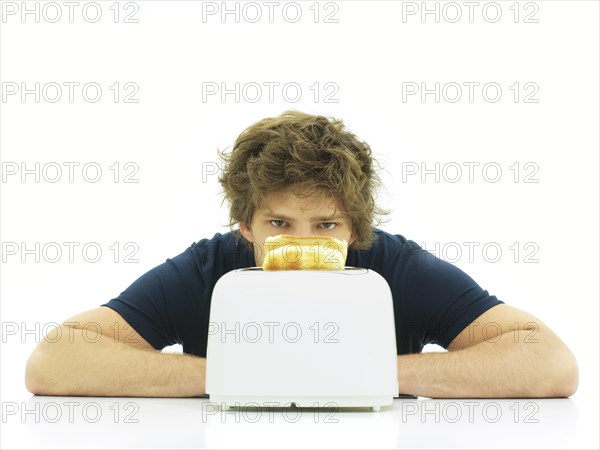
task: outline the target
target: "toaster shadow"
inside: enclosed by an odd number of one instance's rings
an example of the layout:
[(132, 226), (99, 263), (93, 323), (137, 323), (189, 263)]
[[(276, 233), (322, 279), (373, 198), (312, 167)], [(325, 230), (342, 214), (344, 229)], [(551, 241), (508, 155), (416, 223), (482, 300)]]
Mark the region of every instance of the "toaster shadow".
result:
[(296, 411), (300, 413), (336, 413), (340, 412), (347, 413), (382, 412), (393, 409), (393, 405), (381, 407), (379, 409), (374, 409), (371, 407), (344, 407), (334, 406), (312, 407), (298, 407), (295, 403), (291, 403), (291, 405), (286, 407), (279, 406), (275, 407), (261, 406), (242, 406), (228, 405), (224, 408), (219, 406), (219, 410), (232, 411), (249, 411), (262, 412), (266, 411), (273, 412), (287, 412)]

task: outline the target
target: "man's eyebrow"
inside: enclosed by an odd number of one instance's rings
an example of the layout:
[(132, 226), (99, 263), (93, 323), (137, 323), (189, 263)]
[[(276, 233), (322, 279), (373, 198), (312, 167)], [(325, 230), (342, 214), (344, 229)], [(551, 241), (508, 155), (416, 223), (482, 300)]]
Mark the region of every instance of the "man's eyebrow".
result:
[[(344, 214), (333, 214), (335, 215), (324, 216), (312, 217), (311, 220), (315, 222), (330, 222), (336, 220), (340, 220), (344, 218)], [(283, 214), (280, 214), (270, 210), (264, 209), (262, 215), (270, 217), (274, 217), (281, 220), (290, 221), (294, 221), (294, 219)]]
[(342, 215), (335, 215), (331, 216), (326, 216), (316, 217), (311, 220), (322, 222), (329, 222), (342, 219), (345, 217)]
[(269, 210), (265, 210), (262, 214), (264, 216), (275, 218), (282, 220), (289, 221), (293, 221), (293, 219), (283, 214), (280, 214)]

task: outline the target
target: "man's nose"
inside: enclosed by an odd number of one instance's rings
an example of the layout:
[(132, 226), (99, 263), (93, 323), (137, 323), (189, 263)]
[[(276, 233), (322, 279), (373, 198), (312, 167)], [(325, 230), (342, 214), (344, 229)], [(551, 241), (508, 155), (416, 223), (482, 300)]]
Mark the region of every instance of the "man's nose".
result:
[(310, 236), (314, 234), (311, 230), (310, 224), (298, 224), (292, 231), (290, 234), (294, 236), (302, 237), (303, 236)]

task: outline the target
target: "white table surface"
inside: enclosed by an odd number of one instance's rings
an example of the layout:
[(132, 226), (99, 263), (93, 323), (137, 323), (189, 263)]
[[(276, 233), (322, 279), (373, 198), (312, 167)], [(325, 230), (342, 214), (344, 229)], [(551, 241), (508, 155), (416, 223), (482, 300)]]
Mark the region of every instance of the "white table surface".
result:
[(32, 396), (21, 402), (4, 401), (2, 415), (2, 448), (314, 448), (598, 448), (598, 415), (588, 413), (595, 400), (576, 396), (570, 399), (395, 399), (393, 405), (375, 413), (360, 408), (353, 410), (277, 409), (220, 411), (207, 399), (108, 398), (86, 397), (44, 397)]

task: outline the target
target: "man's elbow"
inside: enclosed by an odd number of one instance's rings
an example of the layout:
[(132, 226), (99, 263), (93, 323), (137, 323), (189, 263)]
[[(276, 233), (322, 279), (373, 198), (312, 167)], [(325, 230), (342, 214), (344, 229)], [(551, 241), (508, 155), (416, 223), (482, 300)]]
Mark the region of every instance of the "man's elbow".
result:
[(28, 359), (25, 370), (25, 388), (31, 393), (35, 395), (59, 395), (52, 387), (52, 383), (49, 383), (48, 378), (50, 368), (47, 362), (47, 357), (38, 347), (33, 352)]
[(572, 365), (568, 375), (560, 384), (559, 388), (558, 397), (568, 397), (572, 396), (576, 392), (578, 388), (579, 378), (579, 372), (577, 363), (574, 357), (573, 358)]
[(550, 387), (546, 397), (570, 397), (577, 391), (579, 382), (579, 371), (577, 362), (574, 356), (566, 346), (553, 361), (556, 375), (554, 378), (554, 383)]
[(43, 372), (39, 366), (39, 360), (40, 356), (35, 349), (34, 351), (30, 356), (27, 362), (25, 372), (25, 385), (27, 390), (31, 393), (35, 395), (44, 395), (45, 390), (43, 384)]

